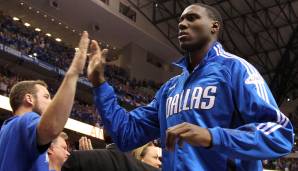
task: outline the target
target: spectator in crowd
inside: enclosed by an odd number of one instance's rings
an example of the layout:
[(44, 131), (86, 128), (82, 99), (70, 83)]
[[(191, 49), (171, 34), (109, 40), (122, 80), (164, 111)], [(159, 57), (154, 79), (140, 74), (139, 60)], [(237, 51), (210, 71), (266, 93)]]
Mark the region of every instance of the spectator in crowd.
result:
[(161, 160), (160, 162), (161, 156), (161, 148), (160, 148), (156, 146), (152, 143), (145, 144), (145, 145), (134, 150), (133, 149), (132, 155), (137, 159), (152, 166), (157, 168), (161, 168)]
[(68, 138), (67, 134), (63, 132), (61, 132), (57, 138), (53, 140), (47, 152), (49, 160), (49, 170), (51, 170), (60, 171), (64, 162), (65, 162), (70, 154), (68, 151), (68, 147), (66, 141)]
[(112, 141), (111, 137), (107, 133), (104, 129), (104, 139), (106, 143), (106, 149), (93, 149), (90, 139), (86, 138), (87, 137), (82, 137), (79, 142), (79, 146), (80, 150), (78, 151), (73, 151), (66, 162), (64, 164), (61, 171), (99, 171), (97, 170), (116, 171), (160, 171), (160, 170), (136, 159), (130, 154), (119, 151), (116, 145)]

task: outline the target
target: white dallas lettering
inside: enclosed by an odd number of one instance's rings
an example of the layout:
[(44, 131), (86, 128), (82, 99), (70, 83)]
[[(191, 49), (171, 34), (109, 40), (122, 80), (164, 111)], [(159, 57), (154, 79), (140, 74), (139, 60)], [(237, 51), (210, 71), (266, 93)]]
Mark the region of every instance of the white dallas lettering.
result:
[(217, 90), (217, 86), (208, 86), (205, 88), (200, 87), (196, 87), (193, 89), (188, 89), (185, 91), (183, 91), (179, 94), (175, 94), (174, 97), (168, 97), (166, 103), (166, 116), (168, 117), (174, 114), (178, 113), (182, 111), (185, 111), (193, 109), (203, 109), (205, 110), (210, 109), (214, 106), (215, 102), (215, 94)]
[(184, 99), (183, 110), (189, 110), (189, 107), (187, 106), (189, 94), (190, 93), (190, 89), (187, 89)]
[(182, 100), (184, 91), (184, 89), (181, 94), (180, 92), (179, 105), (179, 112), (183, 111), (182, 110), (182, 106), (181, 108), (182, 104)]
[(195, 108), (198, 109), (199, 107), (201, 96), (203, 91), (202, 87), (195, 87), (195, 88), (192, 94), (191, 103), (191, 109)]
[(174, 97), (170, 106), (171, 106), (170, 114), (171, 116), (171, 113), (177, 113), (179, 98), (179, 94), (176, 94)]
[(213, 86), (210, 86), (206, 87), (203, 94), (203, 98), (205, 98), (209, 99), (209, 103), (207, 106), (207, 102), (202, 102), (201, 107), (201, 109), (210, 109), (214, 106), (215, 96), (212, 96), (208, 95), (209, 92), (214, 93), (216, 92), (217, 87)]
[(170, 107), (169, 107), (173, 98), (174, 97), (169, 97), (168, 99), (167, 97), (166, 108), (166, 115), (168, 118), (170, 111)]

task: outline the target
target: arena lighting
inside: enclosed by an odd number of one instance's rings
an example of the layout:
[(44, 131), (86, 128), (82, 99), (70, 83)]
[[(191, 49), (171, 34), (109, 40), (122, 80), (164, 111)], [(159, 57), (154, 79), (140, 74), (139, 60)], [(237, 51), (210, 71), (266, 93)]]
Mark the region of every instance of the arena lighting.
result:
[(57, 24), (61, 25), (63, 23), (60, 22)]
[(22, 3), (21, 1), (20, 5), (24, 5), (23, 1)]
[(47, 15), (44, 15), (44, 18), (47, 18)]
[(37, 57), (37, 53), (33, 53), (33, 56)]
[(72, 31), (75, 32), (74, 28)]
[(292, 100), (289, 98), (287, 98), (287, 102), (290, 102)]
[(65, 26), (65, 29), (69, 29), (69, 27), (67, 26)]
[(27, 27), (32, 26), (28, 23), (26, 22), (23, 24)]
[(63, 40), (59, 38), (54, 39), (58, 42), (61, 42)]
[(19, 21), (20, 19), (16, 17), (13, 17), (14, 22), (15, 21)]
[(53, 36), (49, 33), (44, 34), (49, 37)]
[(32, 10), (32, 7), (30, 6), (27, 8), (30, 10)]
[(53, 18), (50, 20), (53, 22), (56, 20)]
[(35, 31), (40, 32), (42, 30), (39, 28), (35, 28)]
[(41, 12), (37, 11), (35, 12), (38, 14)]
[[(97, 127), (81, 122), (74, 119), (69, 118), (64, 128), (65, 128), (72, 131), (80, 133), (86, 135), (94, 137), (94, 138), (103, 139), (103, 129)], [(4, 109), (8, 111), (12, 111), (9, 101), (9, 98), (5, 96), (0, 95), (0, 108)]]

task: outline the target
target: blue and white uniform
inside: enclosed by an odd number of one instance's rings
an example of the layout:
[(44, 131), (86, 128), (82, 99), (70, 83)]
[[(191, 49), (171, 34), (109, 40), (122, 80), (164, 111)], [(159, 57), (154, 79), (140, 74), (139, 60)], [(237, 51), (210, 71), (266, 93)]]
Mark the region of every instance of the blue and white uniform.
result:
[[(291, 151), (294, 137), (292, 125), (289, 120), (279, 109), (267, 85), (262, 77), (254, 67), (243, 59), (227, 52), (223, 49), (220, 43), (216, 42), (209, 50), (199, 65), (190, 73), (187, 68), (187, 59), (183, 58), (175, 64), (184, 70), (180, 75), (174, 77), (164, 84), (157, 93), (153, 101), (146, 106), (137, 108), (129, 112), (118, 105), (117, 98), (112, 87), (108, 83), (104, 83), (100, 86), (94, 89), (94, 100), (105, 126), (120, 149), (124, 151), (130, 150), (156, 138), (160, 138), (163, 150), (163, 171), (226, 171), (231, 170), (244, 171), (257, 171), (262, 170), (261, 160), (276, 158), (286, 155)], [(184, 122), (191, 123), (209, 129), (212, 136), (212, 146), (208, 149), (194, 146), (184, 143), (183, 147), (176, 146), (174, 152), (165, 151), (166, 130), (171, 127)]]

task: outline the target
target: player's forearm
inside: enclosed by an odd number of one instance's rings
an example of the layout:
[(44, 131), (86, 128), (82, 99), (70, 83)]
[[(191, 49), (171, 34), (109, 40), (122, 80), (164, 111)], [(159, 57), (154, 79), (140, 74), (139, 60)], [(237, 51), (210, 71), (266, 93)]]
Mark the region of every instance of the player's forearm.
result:
[(239, 129), (228, 129), (217, 127), (209, 129), (212, 135), (212, 145), (211, 149), (221, 153), (227, 154), (230, 158), (237, 158), (247, 160), (255, 159), (256, 160), (260, 160), (280, 157), (286, 155), (291, 151), (293, 138), (291, 129), (281, 127), (274, 132), (268, 135), (259, 130), (254, 129), (254, 124), (250, 124), (243, 126)]
[(109, 132), (113, 140), (118, 146), (122, 151), (126, 151), (131, 150), (136, 147), (144, 144), (150, 140), (156, 139), (159, 135), (159, 127), (158, 116), (154, 107), (143, 106), (128, 112), (118, 104), (116, 95), (114, 92), (112, 87), (107, 84), (109, 83), (103, 83), (101, 86), (96, 88), (93, 92), (95, 97), (95, 101), (96, 107), (100, 115), (105, 127)]
[(42, 114), (38, 129), (38, 139), (40, 144), (46, 144), (50, 142), (56, 137), (59, 135), (59, 134), (63, 129), (67, 121), (71, 111), (75, 95), (75, 91), (77, 83), (78, 78), (78, 74), (71, 74), (67, 73), (64, 78), (61, 85), (58, 90), (52, 101), (44, 113)]

